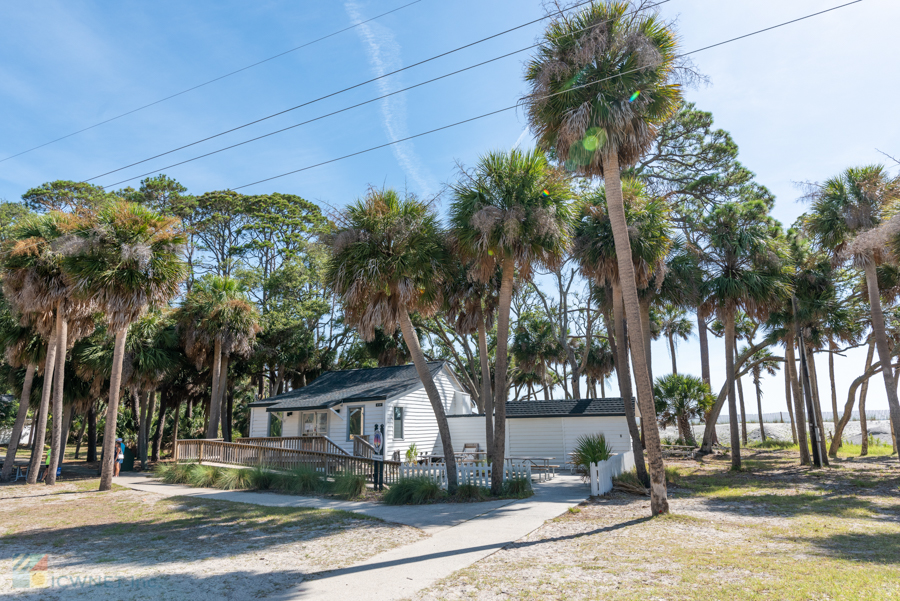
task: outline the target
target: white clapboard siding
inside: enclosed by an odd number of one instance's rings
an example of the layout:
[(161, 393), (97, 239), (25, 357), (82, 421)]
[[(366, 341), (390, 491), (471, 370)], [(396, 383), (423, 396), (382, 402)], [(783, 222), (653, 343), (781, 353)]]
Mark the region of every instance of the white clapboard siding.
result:
[(615, 454), (631, 450), (631, 442), (625, 417), (598, 417), (574, 417), (565, 419), (566, 456), (575, 450), (578, 438), (582, 436), (602, 433)]
[(508, 438), (507, 457), (542, 457), (551, 458), (552, 464), (561, 466), (567, 461), (566, 448), (563, 426), (563, 421), (576, 421), (582, 418), (572, 418), (568, 419), (554, 417), (550, 418), (539, 418), (507, 419)]
[(269, 437), (269, 414), (266, 409), (266, 407), (251, 407), (250, 412), (249, 437)]
[(462, 452), (464, 445), (477, 443), (482, 451), (486, 451), (486, 442), (485, 419), (484, 415), (473, 415), (467, 416), (448, 417), (448, 421), (451, 437), (452, 444), (455, 452)]
[(384, 422), (385, 416), (385, 402), (377, 401), (369, 401), (367, 402), (354, 402), (336, 406), (335, 409), (340, 409), (338, 415), (328, 411), (328, 437), (348, 454), (353, 455), (353, 442), (348, 440), (347, 421), (350, 407), (364, 406), (363, 427), (363, 434), (368, 435), (370, 442), (374, 432), (373, 428), (376, 423), (380, 424)]
[(282, 433), (282, 437), (296, 437), (301, 435), (300, 413), (297, 411), (292, 411), (294, 412), (283, 412)]
[[(424, 388), (420, 387), (407, 394), (388, 403), (386, 435), (386, 453), (389, 458), (395, 451), (399, 451), (402, 458), (409, 447), (414, 443), (419, 451), (442, 454), (442, 447), (435, 414)], [(434, 380), (446, 412), (453, 401), (453, 394), (457, 389), (443, 369), (435, 375)], [(393, 409), (396, 405), (404, 409), (404, 436), (401, 440), (394, 436)], [(455, 443), (451, 430), (451, 441)]]

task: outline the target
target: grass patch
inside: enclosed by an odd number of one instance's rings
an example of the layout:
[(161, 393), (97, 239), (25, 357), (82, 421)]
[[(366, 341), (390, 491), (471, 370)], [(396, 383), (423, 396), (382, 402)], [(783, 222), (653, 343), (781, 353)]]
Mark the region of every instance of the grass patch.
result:
[(332, 490), (336, 495), (346, 499), (354, 499), (362, 496), (366, 488), (366, 479), (364, 475), (344, 472), (339, 474), (335, 479)]
[(389, 487), (383, 498), (384, 503), (390, 505), (418, 505), (433, 502), (441, 498), (446, 494), (437, 482), (429, 478), (423, 477), (415, 477), (400, 479)]

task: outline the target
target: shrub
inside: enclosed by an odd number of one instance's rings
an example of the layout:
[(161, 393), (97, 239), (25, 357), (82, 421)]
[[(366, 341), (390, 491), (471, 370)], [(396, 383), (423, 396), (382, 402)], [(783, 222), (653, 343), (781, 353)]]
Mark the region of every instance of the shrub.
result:
[(188, 476), (188, 482), (191, 486), (209, 488), (215, 487), (216, 483), (220, 476), (222, 469), (218, 467), (199, 464), (195, 464), (190, 470)]
[(227, 490), (243, 490), (252, 488), (252, 483), (249, 470), (243, 469), (222, 469), (215, 483), (215, 487)]
[(636, 470), (632, 469), (631, 471), (623, 473), (613, 478), (613, 484), (616, 489), (633, 494), (645, 496), (649, 495), (648, 489), (642, 484), (637, 475)]
[(457, 489), (456, 494), (456, 499), (460, 501), (481, 501), (490, 495), (489, 489), (483, 488), (473, 484), (460, 484)]
[(366, 476), (359, 474), (354, 474), (346, 472), (342, 472), (336, 476), (333, 487), (334, 494), (347, 499), (357, 498), (363, 494), (366, 488)]
[(190, 463), (184, 463), (180, 464), (172, 463), (167, 464), (158, 464), (154, 470), (154, 474), (164, 482), (170, 484), (187, 484), (189, 480), (189, 473), (196, 464)]
[(406, 459), (406, 463), (415, 463), (417, 459), (418, 453), (417, 445), (414, 442), (407, 450), (405, 454)]
[(265, 466), (256, 466), (249, 469), (245, 470), (248, 474), (250, 488), (258, 490), (267, 490), (273, 488), (276, 483), (277, 475), (270, 470), (272, 469)]
[(323, 475), (314, 468), (306, 465), (299, 465), (292, 468), (285, 474), (279, 474), (277, 477), (277, 487), (288, 492), (302, 494), (307, 493), (322, 492), (325, 488), (325, 480)]
[(612, 448), (607, 442), (603, 433), (581, 436), (576, 441), (576, 446), (572, 456), (576, 469), (575, 471), (583, 476), (589, 475), (589, 468), (590, 464), (608, 460), (612, 453)]
[(506, 497), (521, 498), (525, 498), (531, 496), (533, 492), (530, 481), (526, 478), (511, 478), (503, 482), (501, 494)]
[(391, 505), (418, 504), (424, 504), (440, 498), (444, 493), (439, 484), (430, 478), (424, 477), (414, 477), (412, 478), (402, 478), (389, 487), (383, 498), (384, 503)]

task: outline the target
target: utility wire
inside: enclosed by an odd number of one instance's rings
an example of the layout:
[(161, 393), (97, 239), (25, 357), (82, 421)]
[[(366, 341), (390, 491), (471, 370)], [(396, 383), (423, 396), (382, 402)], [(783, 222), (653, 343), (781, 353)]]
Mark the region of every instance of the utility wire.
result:
[[(524, 48), (504, 54), (500, 56), (415, 84), (326, 114), (246, 140), (203, 154), (168, 165), (104, 186), (102, 187), (107, 188), (140, 178), (191, 162), (286, 131), (384, 99), (391, 96), (423, 86), (497, 61), (532, 49), (546, 44), (548, 42), (541, 42)], [(107, 172), (82, 181), (88, 182), (148, 161), (163, 155), (157, 155)], [(608, 20), (571, 32), (578, 33), (599, 27), (607, 23)], [(652, 5), (648, 8), (656, 7), (672, 0), (663, 0), (657, 4)]]
[[(244, 128), (335, 96), (435, 60), (474, 46), (560, 14), (565, 11), (558, 11), (464, 45), (398, 69), (308, 101), (212, 135), (161, 153), (126, 166), (91, 178), (83, 181), (90, 181), (117, 171), (161, 157)], [(563, 10), (568, 11), (592, 3), (596, 0), (587, 0)], [(663, 0), (654, 7), (672, 0)]]
[[(478, 120), (517, 108), (519, 104), (517, 104), (417, 134), (329, 160), (232, 188), (229, 190), (237, 190), (290, 175), (349, 158), (420, 137)], [(862, 2), (864, 0), (854, 0), (847, 3), (801, 17), (707, 46), (679, 55), (673, 58), (681, 58), (782, 27)], [(639, 67), (628, 71), (541, 97), (536, 99), (544, 99), (596, 84), (641, 70)]]
[(316, 39), (241, 68), (160, 99), (63, 136), (4, 158), (0, 159), (0, 163), (81, 133), (155, 105), (218, 81), (265, 63), (319, 42), (344, 32), (421, 2), (423, 0), (415, 0), (396, 8)]

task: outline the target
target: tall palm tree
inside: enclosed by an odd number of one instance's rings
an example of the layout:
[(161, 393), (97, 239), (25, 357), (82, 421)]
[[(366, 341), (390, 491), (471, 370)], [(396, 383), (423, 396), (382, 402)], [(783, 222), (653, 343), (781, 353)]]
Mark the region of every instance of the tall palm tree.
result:
[[(818, 186), (810, 196), (813, 203), (812, 210), (805, 220), (805, 229), (826, 249), (831, 250), (836, 258), (849, 259), (865, 273), (873, 333), (881, 365), (890, 366), (890, 354), (878, 282), (877, 266), (889, 258), (889, 245), (895, 233), (891, 228), (875, 228), (883, 221), (885, 211), (900, 198), (900, 177), (893, 177), (881, 164), (848, 169)], [(882, 373), (895, 437), (900, 437), (900, 410), (895, 375), (891, 369), (883, 369)]]
[[(568, 176), (552, 166), (545, 154), (539, 151), (525, 152), (514, 150), (510, 152), (492, 152), (481, 157), (474, 171), (466, 174), (453, 187), (453, 199), (450, 211), (451, 235), (457, 241), (459, 252), (473, 265), (471, 272), (476, 279), (487, 283), (500, 269), (501, 283), (498, 298), (497, 339), (495, 369), (495, 402), (494, 465), (502, 465), (505, 457), (506, 402), (508, 397), (509, 326), (513, 287), (517, 274), (521, 281), (529, 281), (535, 267), (556, 268), (562, 263), (568, 244), (570, 232), (570, 202), (572, 193)], [(492, 493), (498, 494), (502, 485), (502, 469), (492, 472)]]
[(180, 251), (185, 239), (179, 220), (163, 217), (140, 205), (121, 201), (113, 201), (101, 207), (91, 219), (90, 227), (76, 232), (81, 242), (66, 259), (65, 268), (78, 290), (88, 295), (103, 309), (105, 320), (115, 341), (103, 446), (104, 459), (101, 473), (100, 490), (111, 490), (114, 456), (113, 447), (115, 439), (123, 365), (128, 328), (149, 309), (164, 307), (178, 292), (187, 271)]
[[(594, 3), (579, 12), (559, 17), (549, 24), (543, 38), (544, 43), (527, 66), (526, 79), (531, 84), (531, 94), (525, 98), (529, 120), (541, 148), (552, 150), (570, 168), (586, 176), (601, 176), (605, 179), (621, 277), (625, 309), (633, 334), (631, 348), (639, 401), (643, 415), (653, 415), (652, 385), (640, 318), (640, 305), (634, 268), (629, 256), (630, 245), (619, 169), (633, 165), (650, 147), (660, 126), (676, 111), (681, 100), (680, 87), (670, 80), (676, 61), (677, 37), (658, 15), (648, 12), (633, 14), (629, 2)], [(664, 468), (658, 433), (655, 428), (646, 428), (645, 438), (651, 470), (651, 509), (653, 515), (668, 512)]]
[[(596, 283), (599, 288), (607, 287), (611, 290), (616, 361), (620, 392), (624, 399), (632, 399), (631, 377), (628, 367), (628, 347), (635, 344), (634, 332), (643, 332), (642, 324), (645, 308), (649, 322), (649, 303), (641, 302), (639, 322), (626, 319), (619, 260), (613, 226), (610, 216), (605, 188), (601, 188), (582, 199), (579, 205), (572, 253), (582, 274)], [(624, 194), (633, 272), (638, 278), (637, 285), (646, 292), (664, 278), (665, 270), (665, 258), (671, 243), (668, 207), (658, 199), (646, 195), (644, 186), (637, 180), (625, 179), (622, 188)], [(645, 482), (650, 482), (643, 459), (642, 438), (631, 403), (626, 403), (626, 415), (632, 442), (638, 476)], [(631, 335), (626, 334), (626, 325)]]
[(332, 239), (332, 254), (327, 267), (326, 280), (341, 299), (347, 323), (356, 327), (361, 338), (371, 341), (378, 326), (389, 332), (400, 328), (436, 417), (448, 473), (448, 489), (455, 491), (457, 484), (457, 470), (446, 413), (410, 316), (411, 311), (428, 317), (439, 310), (446, 266), (449, 258), (436, 215), (427, 204), (412, 196), (402, 197), (393, 189), (373, 190), (362, 199), (352, 204), (342, 212), (340, 228)]
[(550, 400), (550, 381), (549, 366), (565, 360), (565, 353), (554, 334), (552, 324), (542, 315), (536, 312), (528, 311), (519, 315), (514, 331), (511, 352), (516, 364), (522, 371), (537, 374), (544, 391), (544, 400)]
[[(219, 276), (212, 276), (196, 281), (190, 294), (186, 298), (179, 312), (179, 324), (185, 338), (187, 356), (195, 360), (198, 370), (212, 352), (212, 389), (207, 438), (216, 439), (223, 414), (222, 405), (225, 395), (230, 355), (248, 356), (256, 335), (260, 330), (258, 312), (248, 298), (244, 287), (234, 278)], [(222, 424), (225, 438), (230, 438), (230, 425)]]
[(690, 419), (702, 416), (715, 400), (707, 384), (695, 376), (674, 373), (658, 379), (654, 389), (655, 394), (656, 410), (660, 427), (664, 428), (673, 424), (677, 426), (681, 440), (688, 445), (694, 445), (695, 441), (692, 429), (690, 425)]
[(767, 440), (765, 431), (761, 401), (762, 397), (762, 393), (760, 384), (762, 376), (766, 373), (775, 376), (779, 367), (780, 359), (775, 357), (768, 349), (762, 349), (752, 355), (750, 359), (752, 366), (750, 370), (755, 387), (760, 428), (760, 435), (763, 442)]
[[(787, 294), (789, 285), (776, 240), (780, 233), (780, 227), (768, 217), (769, 206), (761, 201), (731, 201), (714, 208), (701, 224), (708, 242), (704, 260), (711, 277), (704, 283), (709, 309), (715, 311), (724, 325), (727, 397), (728, 401), (733, 470), (741, 467), (739, 426), (735, 388), (736, 382), (735, 357), (736, 335), (736, 315), (740, 309), (761, 321), (776, 302)], [(711, 418), (714, 423), (719, 413), (714, 409)]]
[(665, 337), (668, 342), (672, 363), (672, 373), (677, 375), (676, 347), (678, 338), (686, 341), (693, 332), (693, 322), (687, 318), (687, 312), (674, 304), (670, 302), (664, 302), (657, 314), (658, 318), (658, 335)]

